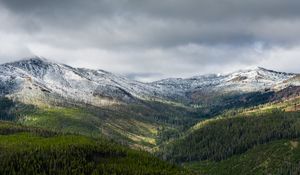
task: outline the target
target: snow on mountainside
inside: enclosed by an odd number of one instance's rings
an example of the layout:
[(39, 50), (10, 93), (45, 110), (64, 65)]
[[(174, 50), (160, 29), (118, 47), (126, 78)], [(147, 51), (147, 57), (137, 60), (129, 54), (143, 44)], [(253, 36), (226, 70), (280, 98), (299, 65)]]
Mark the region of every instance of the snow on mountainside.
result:
[(133, 97), (141, 98), (146, 96), (150, 96), (153, 91), (153, 86), (127, 79), (102, 70), (94, 70), (79, 68), (73, 68), (69, 66), (52, 62), (42, 58), (32, 58), (11, 63), (7, 63), (0, 66), (1, 93), (17, 93), (22, 92), (25, 88), (27, 93), (29, 89), (34, 89), (34, 87), (38, 87), (42, 91), (55, 94), (67, 98), (88, 103), (97, 102), (101, 103), (101, 99), (106, 98), (127, 101), (133, 100)]
[(267, 89), (271, 89), (287, 81), (296, 76), (295, 74), (282, 73), (260, 68), (238, 71), (230, 74), (222, 75), (209, 75), (197, 76), (185, 79), (177, 78), (162, 80), (150, 83), (144, 83), (132, 80), (101, 70), (93, 70), (81, 68), (75, 68), (62, 64), (57, 63), (41, 58), (33, 58), (0, 65), (0, 91), (1, 95), (8, 94), (13, 97), (25, 98), (27, 95), (30, 100), (39, 95), (45, 98), (45, 94), (48, 96), (56, 96), (92, 104), (95, 105), (102, 105), (108, 102), (133, 102), (139, 99), (180, 100), (189, 101), (187, 93), (194, 91), (204, 90), (226, 92), (232, 92), (237, 91), (244, 92), (263, 91)]
[(277, 85), (296, 76), (296, 74), (292, 74), (288, 73), (278, 72), (258, 67), (254, 69), (244, 70), (237, 71), (229, 74), (220, 75), (212, 74), (208, 75), (196, 76), (191, 78), (183, 79), (167, 79), (154, 82), (157, 86), (166, 87), (174, 90), (178, 89), (186, 91), (191, 91), (199, 89), (207, 89), (228, 92), (234, 91), (249, 92), (258, 91), (262, 91), (266, 89), (271, 89)]
[(258, 67), (258, 68), (250, 70), (244, 70), (235, 72), (231, 74), (226, 75), (224, 79), (224, 83), (218, 87), (224, 88), (222, 89), (226, 88), (226, 91), (234, 90), (237, 91), (243, 91), (248, 92), (259, 91), (269, 89), (273, 89), (276, 85), (280, 84), (289, 79), (295, 76), (295, 74), (286, 73), (273, 71)]

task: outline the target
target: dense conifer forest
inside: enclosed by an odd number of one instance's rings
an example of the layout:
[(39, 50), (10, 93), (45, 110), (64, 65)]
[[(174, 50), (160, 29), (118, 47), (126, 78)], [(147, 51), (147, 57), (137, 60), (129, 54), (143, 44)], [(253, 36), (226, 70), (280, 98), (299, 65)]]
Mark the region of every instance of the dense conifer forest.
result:
[(300, 135), (300, 112), (284, 112), (277, 110), (266, 113), (249, 116), (238, 116), (230, 118), (224, 118), (203, 122), (202, 126), (192, 131), (181, 139), (175, 141), (171, 144), (167, 144), (161, 147), (160, 152), (165, 159), (174, 161), (175, 162), (181, 162), (205, 160), (213, 160), (218, 161), (223, 160), (233, 155), (243, 153), (257, 145), (267, 143), (273, 140), (288, 139), (298, 138)]
[(153, 156), (146, 152), (133, 150), (115, 143), (115, 142), (100, 138), (96, 139), (78, 135), (65, 134), (57, 133), (38, 128), (26, 127), (8, 122), (0, 122), (0, 174), (20, 174), (20, 175), (45, 174), (105, 174), (109, 175), (114, 174), (127, 175), (138, 174), (167, 174), (171, 175), (176, 174), (193, 174), (179, 167), (163, 161)]

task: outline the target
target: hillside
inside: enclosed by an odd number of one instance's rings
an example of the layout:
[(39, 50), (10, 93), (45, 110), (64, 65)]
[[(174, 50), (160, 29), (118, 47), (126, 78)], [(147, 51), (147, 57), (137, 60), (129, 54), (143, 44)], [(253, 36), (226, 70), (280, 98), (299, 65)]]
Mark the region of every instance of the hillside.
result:
[(0, 156), (0, 174), (73, 174), (126, 174), (130, 175), (135, 174), (191, 174), (186, 171), (178, 167), (162, 161), (145, 152), (132, 150), (102, 138), (94, 139), (77, 135), (55, 133), (42, 129), (25, 127), (6, 122), (0, 122), (0, 147), (1, 151)]
[(300, 137), (300, 116), (299, 109), (300, 99), (295, 92), (295, 88), (292, 87), (278, 92), (276, 97), (283, 97), (277, 101), (254, 107), (231, 110), (215, 118), (203, 121), (194, 126), (180, 138), (171, 141), (162, 145), (157, 154), (164, 159), (174, 162), (183, 163), (190, 168), (206, 174), (286, 174), (290, 172), (295, 175), (299, 171), (298, 166), (300, 162), (300, 158), (298, 157), (299, 151), (297, 144)]
[(273, 141), (269, 143), (257, 146), (253, 148), (242, 154), (233, 156), (225, 160), (219, 162), (209, 161), (198, 162), (187, 164), (185, 166), (198, 172), (202, 174), (219, 175), (235, 175), (241, 174), (245, 175), (260, 174), (299, 174), (300, 172), (299, 163), (300, 165), (300, 158), (299, 139), (293, 139), (291, 140), (285, 140)]
[(175, 140), (173, 144), (168, 144), (160, 149), (162, 156), (163, 157), (168, 160), (172, 160), (176, 162), (184, 162), (206, 160), (213, 160), (218, 161), (223, 160), (233, 155), (243, 153), (257, 145), (267, 143), (273, 140), (276, 140), (292, 138), (298, 138), (300, 135), (300, 116), (298, 112), (292, 113), (286, 113), (278, 111), (271, 111), (273, 112), (249, 116), (239, 116), (231, 118), (217, 119), (203, 122), (195, 127), (196, 128), (181, 139)]
[[(7, 98), (0, 98), (0, 105), (1, 109), (0, 114), (0, 119), (5, 120), (14, 121), (29, 126), (35, 126), (45, 128), (53, 131), (66, 132), (70, 132), (92, 137), (97, 137), (104, 136), (113, 139), (118, 142), (124, 144), (137, 148), (141, 148), (149, 151), (156, 146), (156, 139), (162, 127), (167, 128), (176, 128), (178, 129), (190, 126), (197, 121), (195, 110), (186, 108), (166, 105), (162, 103), (148, 103), (147, 106), (143, 105), (127, 105), (111, 107), (97, 107), (90, 105), (84, 105), (72, 106), (64, 104), (62, 105), (38, 105), (26, 104), (11, 100)], [(162, 111), (166, 109), (168, 111)]]

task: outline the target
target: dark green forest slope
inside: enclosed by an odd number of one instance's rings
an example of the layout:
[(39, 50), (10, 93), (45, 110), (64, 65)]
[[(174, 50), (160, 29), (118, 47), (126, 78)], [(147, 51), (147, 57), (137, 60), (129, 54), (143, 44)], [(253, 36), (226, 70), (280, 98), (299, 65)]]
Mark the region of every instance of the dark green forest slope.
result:
[(296, 175), (300, 173), (300, 154), (299, 139), (293, 139), (291, 140), (283, 140), (273, 141), (266, 144), (258, 145), (244, 153), (239, 155), (236, 155), (222, 161), (212, 161), (210, 160), (186, 164), (187, 168), (197, 171), (201, 174), (218, 175), (261, 175), (265, 174), (280, 175)]
[(267, 143), (273, 140), (277, 140), (289, 138), (298, 138), (300, 135), (300, 113), (296, 112), (289, 112), (289, 113), (277, 111), (272, 111), (272, 112), (250, 116), (239, 116), (231, 118), (224, 118), (203, 122), (201, 126), (182, 138), (175, 141), (171, 144), (167, 144), (161, 147), (160, 152), (165, 159), (177, 162), (182, 162), (204, 160), (213, 160), (218, 161), (223, 160), (233, 155), (242, 153), (257, 145)]
[(234, 110), (229, 111), (215, 118), (200, 122), (178, 139), (175, 139), (162, 145), (157, 154), (164, 159), (182, 164), (203, 174), (299, 174), (300, 152), (298, 145), (300, 134), (300, 125), (299, 98), (291, 98), (291, 99), (244, 109)]
[(141, 151), (136, 151), (117, 144), (111, 141), (99, 138), (95, 139), (89, 138), (84, 136), (56, 133), (37, 128), (26, 127), (7, 122), (0, 122), (0, 174), (18, 174), (22, 175), (29, 174), (105, 174), (109, 175), (114, 174), (130, 175), (133, 174), (191, 174), (177, 166), (167, 163), (152, 156), (148, 153)]

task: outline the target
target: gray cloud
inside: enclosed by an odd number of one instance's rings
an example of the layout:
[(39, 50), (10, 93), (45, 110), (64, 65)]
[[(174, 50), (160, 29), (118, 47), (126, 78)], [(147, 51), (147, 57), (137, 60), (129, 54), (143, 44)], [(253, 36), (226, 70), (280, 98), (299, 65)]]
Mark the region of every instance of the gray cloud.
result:
[[(77, 66), (84, 67), (101, 68), (127, 75), (132, 78), (141, 79), (157, 79), (160, 75), (163, 79), (168, 76), (189, 76), (194, 74), (214, 72), (225, 72), (233, 69), (259, 65), (266, 65), (270, 68), (289, 70), (287, 67), (276, 66), (271, 59), (271, 55), (279, 50), (290, 58), (296, 59), (295, 55), (300, 43), (300, 1), (296, 0), (247, 0), (243, 1), (237, 0), (188, 0), (184, 1), (176, 0), (119, 0), (115, 1), (107, 0), (12, 0), (0, 0), (0, 52), (1, 62), (31, 55), (39, 55)], [(289, 53), (294, 53), (293, 57)], [(290, 69), (296, 71), (294, 67)]]

